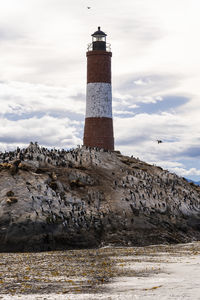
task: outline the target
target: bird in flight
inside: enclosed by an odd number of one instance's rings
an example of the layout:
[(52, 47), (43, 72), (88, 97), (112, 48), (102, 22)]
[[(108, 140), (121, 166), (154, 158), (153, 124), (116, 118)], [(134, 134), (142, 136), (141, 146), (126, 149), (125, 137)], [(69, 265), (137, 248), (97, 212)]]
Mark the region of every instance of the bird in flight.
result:
[(87, 7), (87, 9), (91, 9), (91, 7)]
[(164, 142), (161, 140), (157, 140), (158, 145), (159, 144)]

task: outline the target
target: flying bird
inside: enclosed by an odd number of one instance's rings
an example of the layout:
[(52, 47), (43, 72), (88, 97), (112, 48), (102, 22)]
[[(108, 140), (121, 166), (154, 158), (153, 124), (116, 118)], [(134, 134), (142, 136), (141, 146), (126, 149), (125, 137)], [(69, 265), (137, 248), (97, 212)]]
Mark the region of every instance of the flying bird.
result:
[(159, 144), (164, 142), (161, 140), (157, 140), (158, 145)]
[(91, 9), (91, 7), (87, 7), (87, 9)]

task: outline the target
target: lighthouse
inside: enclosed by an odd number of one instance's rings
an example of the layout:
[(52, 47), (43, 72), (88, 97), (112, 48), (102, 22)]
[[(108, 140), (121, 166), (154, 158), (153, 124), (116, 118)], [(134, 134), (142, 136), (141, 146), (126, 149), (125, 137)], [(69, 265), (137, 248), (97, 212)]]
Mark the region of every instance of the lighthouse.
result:
[(86, 105), (86, 111), (84, 133), (83, 143), (85, 146), (102, 148), (108, 150), (114, 150), (113, 120), (112, 117), (112, 97), (111, 74), (111, 60), (112, 54), (110, 48), (110, 44), (107, 43), (106, 40), (107, 35), (98, 26), (98, 30), (92, 34), (92, 43), (88, 45), (88, 50), (86, 54), (87, 58), (87, 82)]

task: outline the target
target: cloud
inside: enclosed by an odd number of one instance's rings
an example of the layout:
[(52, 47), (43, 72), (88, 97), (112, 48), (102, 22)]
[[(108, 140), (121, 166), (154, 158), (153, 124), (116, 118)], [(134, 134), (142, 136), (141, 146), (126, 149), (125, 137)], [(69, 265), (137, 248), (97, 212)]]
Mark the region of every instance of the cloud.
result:
[(188, 177), (195, 176), (199, 176), (200, 174), (200, 168), (188, 168), (187, 170), (183, 163), (175, 161), (157, 161), (152, 163), (158, 166), (160, 166), (169, 171), (173, 173), (175, 173), (180, 176), (184, 176)]
[(143, 85), (141, 86), (147, 85), (152, 82), (149, 80), (151, 79), (146, 80), (146, 81), (143, 79), (138, 78), (138, 79), (132, 82), (136, 85)]
[(85, 107), (85, 95), (80, 92), (76, 91), (72, 88), (66, 88), (33, 84), (22, 82), (0, 82), (0, 99), (1, 103), (0, 122), (0, 146), (3, 149), (11, 149), (15, 148), (17, 144), (23, 146), (27, 145), (30, 141), (37, 141), (41, 144), (50, 147), (70, 148), (78, 144), (82, 144), (83, 126)]
[(122, 115), (120, 116), (127, 115), (125, 116), (130, 115), (135, 115), (135, 113), (130, 111), (116, 110), (114, 110), (114, 115)]
[(152, 99), (152, 102), (150, 98), (148, 103), (148, 101), (140, 103), (140, 105), (135, 110), (136, 113), (139, 113), (146, 112), (150, 114), (152, 114), (162, 112), (171, 112), (176, 111), (176, 109), (190, 101), (190, 99), (185, 97), (180, 97), (175, 95), (171, 95), (160, 98), (162, 97)]
[(38, 141), (42, 145), (50, 147), (62, 147), (69, 148), (82, 143), (82, 139), (80, 137), (79, 126), (76, 126), (76, 124), (72, 124), (68, 118), (62, 119), (55, 118), (48, 116), (43, 117), (39, 119), (35, 117), (28, 119), (15, 121), (11, 121), (6, 119), (1, 118), (0, 121), (1, 132), (0, 133), (0, 140), (2, 144), (9, 144), (10, 146), (18, 143), (27, 145), (31, 141)]
[(141, 101), (142, 97), (157, 97), (156, 100), (159, 101), (162, 96), (169, 92), (169, 90), (173, 89), (180, 84), (180, 80), (185, 77), (177, 74), (173, 74), (167, 73), (165, 74), (162, 72), (158, 74), (152, 72), (150, 73), (145, 73), (141, 74), (133, 73), (119, 76), (116, 81), (118, 87), (114, 90), (120, 94), (122, 90), (125, 94), (134, 95), (137, 101), (137, 96)]
[(199, 170), (195, 168), (190, 168), (189, 170), (183, 169), (185, 168), (181, 168), (175, 167), (177, 168), (169, 168), (169, 171), (173, 172), (180, 176), (193, 176), (198, 175), (199, 177), (200, 173), (200, 168)]
[(18, 39), (22, 39), (23, 37), (23, 35), (19, 32), (17, 32), (17, 31), (13, 29), (5, 28), (0, 24), (0, 43), (1, 45), (3, 41), (7, 41), (11, 40), (12, 41), (16, 41)]
[(60, 117), (66, 116), (66, 114), (72, 114), (81, 115), (81, 118), (83, 118), (85, 111), (85, 94), (83, 94), (81, 90), (77, 91), (72, 87), (67, 88), (51, 86), (48, 86), (40, 84), (32, 84), (24, 82), (4, 82), (0, 84), (0, 94), (1, 108), (0, 115), (10, 114), (13, 118), (17, 115), (18, 116), (38, 114), (60, 115)]
[[(188, 151), (189, 145), (195, 144), (196, 135), (191, 135), (198, 125), (199, 121), (197, 118), (196, 123), (188, 118), (186, 119), (177, 114), (162, 112), (159, 114), (150, 114), (146, 113), (136, 114), (135, 116), (126, 118), (116, 117), (114, 121), (115, 137), (117, 148), (120, 149), (128, 154), (136, 153), (136, 155), (147, 161), (172, 161), (175, 159), (186, 158), (185, 152)], [(157, 139), (161, 139), (163, 143), (158, 145)], [(191, 157), (188, 152), (187, 158)], [(186, 129), (190, 128), (190, 130)]]
[(183, 157), (191, 157), (197, 159), (200, 157), (200, 138), (199, 140), (199, 144), (195, 146), (190, 147), (192, 146), (187, 147), (182, 153), (179, 154)]
[[(87, 10), (85, 2), (61, 0), (5, 0), (1, 3), (0, 18), (0, 43), (1, 47), (0, 64), (1, 73), (0, 78), (0, 149), (9, 149), (24, 145), (33, 140), (50, 147), (71, 147), (81, 143), (84, 123), (86, 79), (86, 59), (87, 43), (91, 42), (91, 35), (99, 24), (108, 35), (107, 40), (111, 45), (113, 53), (112, 62), (113, 86), (113, 109), (116, 147), (125, 154), (132, 154), (150, 162), (166, 163), (166, 167), (177, 168), (177, 172), (198, 172), (198, 163), (200, 136), (198, 129), (200, 127), (199, 114), (200, 105), (199, 100), (199, 42), (197, 38), (199, 25), (197, 0), (185, 1), (179, 1), (141, 0), (113, 1), (91, 1), (91, 10)], [(163, 143), (158, 145), (156, 139), (162, 139)]]
[(181, 168), (184, 167), (183, 163), (175, 161), (157, 161), (155, 162), (151, 162), (154, 164), (158, 166), (160, 166), (164, 168), (170, 168), (172, 169), (178, 167), (180, 168), (181, 166)]

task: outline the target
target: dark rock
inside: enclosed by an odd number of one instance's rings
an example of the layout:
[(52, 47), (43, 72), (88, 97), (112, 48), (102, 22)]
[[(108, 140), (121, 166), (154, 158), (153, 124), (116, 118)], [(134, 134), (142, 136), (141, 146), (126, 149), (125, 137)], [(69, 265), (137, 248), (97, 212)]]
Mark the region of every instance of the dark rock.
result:
[(126, 157), (117, 152), (102, 151), (84, 147), (67, 151), (54, 149), (49, 150), (32, 143), (27, 149), (18, 149), (13, 152), (0, 154), (0, 251), (39, 251), (61, 249), (84, 248), (90, 248), (108, 244), (130, 246), (140, 246), (161, 243), (181, 243), (200, 239), (200, 190), (198, 186), (190, 184), (185, 180), (158, 167), (152, 166), (132, 157)]

